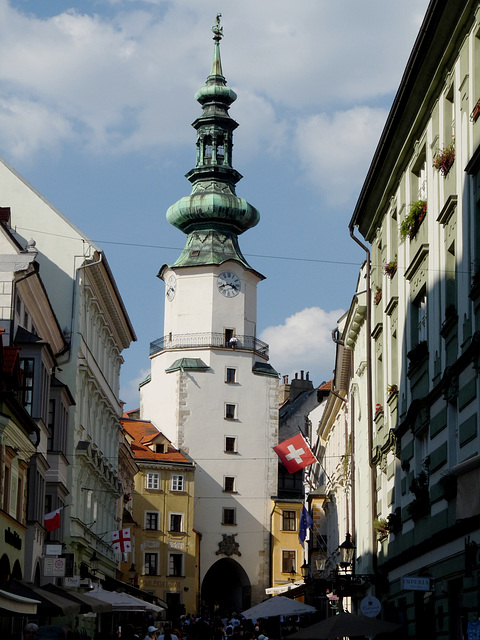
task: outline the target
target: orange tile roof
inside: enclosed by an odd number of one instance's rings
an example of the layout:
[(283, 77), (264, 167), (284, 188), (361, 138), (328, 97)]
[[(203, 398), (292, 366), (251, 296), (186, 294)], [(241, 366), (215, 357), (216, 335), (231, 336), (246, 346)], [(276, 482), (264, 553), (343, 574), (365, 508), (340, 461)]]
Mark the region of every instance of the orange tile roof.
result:
[(329, 381), (324, 383), (318, 387), (321, 390), (330, 390), (332, 389), (332, 385), (333, 379), (332, 379)]
[[(131, 446), (132, 453), (136, 459), (154, 460), (166, 462), (191, 463), (191, 460), (173, 446), (169, 440), (149, 421), (127, 418), (121, 418), (121, 422), (124, 429), (130, 434), (133, 439)], [(166, 453), (159, 453), (151, 449), (147, 446), (160, 434), (167, 440), (168, 444)]]

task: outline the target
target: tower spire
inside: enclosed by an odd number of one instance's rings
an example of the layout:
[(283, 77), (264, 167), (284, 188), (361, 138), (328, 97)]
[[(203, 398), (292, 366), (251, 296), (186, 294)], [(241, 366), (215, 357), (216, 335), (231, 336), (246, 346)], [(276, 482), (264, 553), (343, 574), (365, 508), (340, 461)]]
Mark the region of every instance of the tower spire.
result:
[(221, 264), (229, 259), (241, 262), (246, 268), (251, 269), (241, 252), (238, 243), (238, 235), (257, 224), (260, 216), (256, 208), (235, 194), (235, 185), (243, 177), (232, 166), (233, 132), (239, 125), (229, 115), (228, 110), (237, 97), (236, 93), (228, 87), (223, 74), (220, 51), (220, 42), (223, 37), (223, 28), (220, 24), (220, 12), (212, 29), (214, 44), (213, 60), (210, 73), (205, 84), (194, 96), (202, 108), (202, 114), (191, 124), (197, 130), (196, 153), (196, 166), (185, 175), (192, 184), (191, 195), (182, 198), (167, 210), (167, 220), (188, 235), (184, 250), (173, 266), (190, 266), (204, 264)]

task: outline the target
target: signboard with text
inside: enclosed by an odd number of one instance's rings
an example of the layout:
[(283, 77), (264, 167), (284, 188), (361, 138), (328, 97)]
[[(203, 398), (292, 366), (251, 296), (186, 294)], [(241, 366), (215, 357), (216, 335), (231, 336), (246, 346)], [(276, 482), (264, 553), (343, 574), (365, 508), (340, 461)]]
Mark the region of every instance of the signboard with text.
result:
[(432, 591), (432, 580), (430, 577), (412, 576), (403, 576), (401, 582), (402, 588), (403, 590), (420, 591)]

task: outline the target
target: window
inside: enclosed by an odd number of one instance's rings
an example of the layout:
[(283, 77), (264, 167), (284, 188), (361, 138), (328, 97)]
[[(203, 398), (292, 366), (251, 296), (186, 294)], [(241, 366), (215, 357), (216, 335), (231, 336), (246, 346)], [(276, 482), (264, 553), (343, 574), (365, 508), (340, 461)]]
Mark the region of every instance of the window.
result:
[(292, 571), (296, 571), (296, 564), (295, 551), (288, 551), (282, 550), (282, 573), (291, 573)]
[(296, 512), (293, 510), (283, 510), (282, 513), (282, 530), (287, 531), (296, 531)]
[(183, 554), (177, 553), (169, 553), (168, 564), (169, 565), (168, 574), (169, 576), (173, 576), (180, 577), (184, 575), (183, 568)]
[(148, 512), (148, 510), (145, 514), (145, 529), (148, 530), (159, 530), (159, 513), (157, 512)]
[(412, 314), (413, 326), (412, 345), (414, 346), (422, 342), (427, 340), (427, 301), (425, 287), (415, 300), (412, 306)]
[(34, 358), (20, 358), (20, 364), (22, 376), (21, 391), (22, 403), (29, 414), (32, 415), (33, 403), (34, 366)]
[(171, 491), (185, 491), (184, 479), (184, 475), (179, 475), (173, 474), (171, 478)]
[(155, 447), (155, 452), (158, 453), (165, 453), (165, 445), (163, 444), (156, 444)]
[(228, 476), (224, 476), (224, 491), (227, 492), (235, 492), (235, 477)]
[(145, 562), (144, 560), (145, 575), (158, 575), (158, 553), (145, 553)]
[(237, 451), (237, 446), (236, 437), (232, 436), (225, 436), (225, 452), (230, 453), (236, 453)]
[(236, 369), (227, 367), (226, 370), (226, 377), (225, 382), (231, 384), (236, 383)]
[(225, 418), (228, 419), (235, 419), (236, 417), (236, 405), (227, 403), (226, 405), (225, 403)]
[(222, 517), (222, 524), (225, 525), (236, 525), (236, 510), (233, 508), (223, 508)]
[(160, 474), (155, 472), (147, 472), (146, 477), (146, 489), (157, 489), (157, 491), (160, 487)]
[(54, 444), (55, 440), (54, 436), (55, 420), (55, 399), (49, 399), (48, 422), (47, 426), (48, 428), (48, 451), (54, 451)]
[(182, 532), (183, 530), (183, 514), (174, 513), (170, 513), (170, 524), (169, 531), (172, 532)]

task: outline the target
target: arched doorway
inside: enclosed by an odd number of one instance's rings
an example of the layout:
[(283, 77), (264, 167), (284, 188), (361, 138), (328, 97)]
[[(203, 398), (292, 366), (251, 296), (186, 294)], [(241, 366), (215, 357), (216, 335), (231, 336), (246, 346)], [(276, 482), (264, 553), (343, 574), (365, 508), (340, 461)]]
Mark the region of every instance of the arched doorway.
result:
[(4, 553), (0, 559), (0, 582), (5, 583), (10, 579), (11, 573), (11, 568), (9, 559), (7, 555)]
[(251, 586), (250, 581), (244, 569), (237, 561), (230, 558), (222, 558), (212, 565), (206, 574), (202, 583), (201, 592), (201, 597), (202, 605), (207, 607), (211, 611), (219, 607), (221, 612), (228, 611), (240, 612), (250, 607), (251, 601)]

